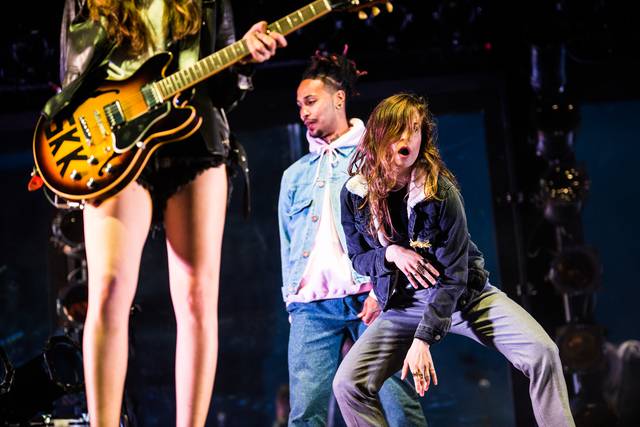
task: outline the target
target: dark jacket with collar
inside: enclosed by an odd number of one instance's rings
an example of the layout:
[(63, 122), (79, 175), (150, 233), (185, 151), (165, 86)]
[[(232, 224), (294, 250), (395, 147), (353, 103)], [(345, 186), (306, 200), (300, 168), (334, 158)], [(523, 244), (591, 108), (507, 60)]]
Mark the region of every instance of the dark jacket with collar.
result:
[[(464, 309), (470, 300), (483, 289), (489, 274), (484, 268), (484, 257), (470, 238), (467, 228), (466, 217), (461, 196), (456, 186), (444, 177), (439, 177), (437, 199), (425, 199), (422, 183), (411, 182), (407, 204), (408, 212), (408, 235), (412, 247), (440, 272), (436, 285), (427, 289), (426, 294), (428, 299), (423, 316), (414, 336), (432, 345), (441, 340), (450, 329), (452, 312)], [(395, 266), (385, 261), (387, 243), (382, 236), (374, 236), (369, 231), (370, 210), (368, 204), (362, 205), (367, 193), (366, 179), (358, 175), (348, 180), (341, 192), (341, 217), (347, 243), (348, 254), (357, 272), (371, 277), (374, 285), (374, 291), (383, 310), (392, 308), (389, 301), (394, 285), (401, 273)]]
[[(60, 71), (63, 90), (49, 101), (43, 110), (44, 116), (51, 118), (68, 105), (74, 96), (81, 96), (83, 90), (106, 77), (106, 64), (114, 45), (108, 40), (106, 30), (99, 24), (88, 19), (87, 0), (66, 0), (63, 14), (60, 56)], [(251, 87), (250, 79), (243, 73), (250, 74), (250, 68), (231, 67), (197, 86), (191, 102), (203, 119), (203, 123), (199, 131), (210, 152), (226, 157), (228, 153), (230, 132), (224, 109), (231, 109)], [(199, 46), (199, 57), (204, 57), (236, 41), (230, 0), (202, 0), (203, 20)], [(187, 39), (176, 47), (177, 51), (190, 43)]]

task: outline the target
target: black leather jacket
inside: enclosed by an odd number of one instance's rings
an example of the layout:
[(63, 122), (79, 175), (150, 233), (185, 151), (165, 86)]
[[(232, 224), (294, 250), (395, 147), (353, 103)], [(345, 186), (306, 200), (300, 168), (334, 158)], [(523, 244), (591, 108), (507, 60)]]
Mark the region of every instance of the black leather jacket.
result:
[[(110, 53), (113, 49), (113, 44), (108, 40), (106, 31), (101, 25), (88, 19), (86, 0), (66, 0), (63, 16), (61, 36), (60, 63), (60, 73), (63, 90), (48, 102), (43, 111), (44, 116), (52, 118), (71, 101), (72, 97), (89, 84), (91, 79), (100, 79), (106, 77), (106, 63)], [(245, 92), (251, 88), (249, 73), (251, 67), (231, 67), (197, 86), (191, 101), (204, 120), (199, 132), (211, 153), (220, 155), (228, 157), (230, 132), (224, 109), (229, 110), (243, 97)], [(236, 41), (233, 17), (230, 0), (202, 0), (203, 24), (200, 36), (200, 57), (206, 56)], [(177, 52), (181, 49), (181, 43), (174, 47)]]

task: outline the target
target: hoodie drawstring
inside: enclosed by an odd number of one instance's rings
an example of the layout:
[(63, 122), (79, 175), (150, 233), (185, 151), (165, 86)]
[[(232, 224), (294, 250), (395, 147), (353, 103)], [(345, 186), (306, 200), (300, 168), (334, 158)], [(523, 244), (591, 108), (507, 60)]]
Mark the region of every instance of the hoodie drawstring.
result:
[(313, 181), (315, 183), (317, 183), (322, 165), (322, 162), (325, 156), (328, 155), (330, 156), (330, 163), (332, 167), (336, 165), (338, 161), (338, 156), (337, 149), (330, 144), (326, 144), (321, 147), (320, 152), (320, 157), (319, 157), (315, 175)]

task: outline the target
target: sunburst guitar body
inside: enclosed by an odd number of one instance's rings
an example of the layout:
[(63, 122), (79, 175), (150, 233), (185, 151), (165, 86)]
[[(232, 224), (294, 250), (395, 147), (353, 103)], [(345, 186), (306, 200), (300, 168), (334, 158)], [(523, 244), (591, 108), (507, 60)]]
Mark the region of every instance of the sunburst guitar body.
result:
[[(116, 194), (137, 178), (152, 154), (163, 144), (186, 139), (200, 128), (201, 120), (193, 107), (179, 100), (179, 94), (251, 55), (244, 38), (168, 76), (164, 74), (171, 60), (170, 53), (161, 53), (150, 58), (129, 78), (119, 81), (103, 80), (94, 90), (84, 91), (82, 99), (72, 99), (70, 104), (52, 118), (41, 117), (37, 124), (33, 141), (33, 151), (36, 167), (35, 172), (49, 189), (64, 199), (77, 202), (98, 201)], [(358, 11), (384, 1), (358, 0), (317, 0), (269, 25), (268, 29), (286, 35), (334, 10)], [(386, 2), (389, 12), (392, 6)]]
[(163, 144), (184, 139), (193, 134), (202, 123), (194, 108), (185, 103), (179, 104), (177, 96), (161, 102), (158, 96), (154, 96), (152, 82), (163, 74), (171, 59), (171, 54), (165, 53), (151, 57), (128, 79), (120, 81), (106, 81), (94, 90), (83, 102), (67, 113), (65, 110), (52, 120), (40, 119), (36, 127), (33, 145), (36, 166), (45, 184), (60, 196), (70, 200), (104, 199), (118, 192), (137, 177), (153, 152)]

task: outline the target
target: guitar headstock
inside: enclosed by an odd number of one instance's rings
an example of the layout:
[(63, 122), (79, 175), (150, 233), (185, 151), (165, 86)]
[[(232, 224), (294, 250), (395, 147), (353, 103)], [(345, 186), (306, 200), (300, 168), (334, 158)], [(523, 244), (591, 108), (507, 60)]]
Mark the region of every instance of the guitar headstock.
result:
[(382, 11), (378, 5), (382, 5), (387, 12), (393, 12), (393, 6), (391, 1), (385, 0), (328, 0), (331, 5), (332, 10), (338, 11), (357, 12), (360, 19), (367, 19), (368, 16), (365, 10), (370, 9), (371, 16), (377, 16)]

